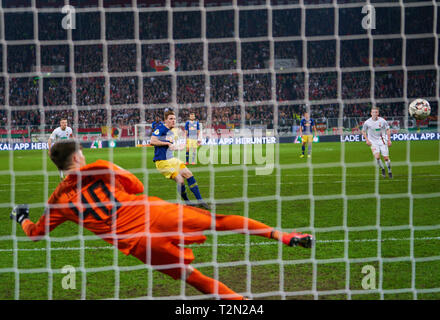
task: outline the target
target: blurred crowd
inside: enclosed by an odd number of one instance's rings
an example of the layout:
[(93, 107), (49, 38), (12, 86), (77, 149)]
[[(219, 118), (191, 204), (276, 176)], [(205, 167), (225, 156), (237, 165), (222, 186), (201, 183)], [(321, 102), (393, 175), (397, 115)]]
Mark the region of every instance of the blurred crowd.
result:
[[(62, 116), (85, 126), (111, 124), (131, 125), (143, 121), (151, 122), (163, 112), (162, 105), (176, 103), (188, 106), (178, 112), (185, 119), (189, 109), (195, 110), (197, 119), (207, 121), (207, 107), (191, 108), (191, 104), (215, 103), (210, 119), (214, 125), (247, 122), (262, 124), (273, 123), (274, 107), (271, 101), (283, 102), (278, 109), (278, 123), (285, 123), (284, 118), (295, 119), (304, 111), (304, 99), (308, 98), (313, 103), (312, 115), (323, 119), (341, 116), (340, 104), (327, 100), (350, 100), (343, 108), (343, 117), (366, 117), (372, 105), (355, 100), (384, 99), (392, 98), (401, 99), (402, 103), (383, 103), (383, 116), (404, 116), (404, 98), (436, 98), (435, 42), (433, 36), (429, 36), (433, 29), (433, 7), (428, 5), (405, 8), (404, 34), (422, 34), (427, 36), (402, 39), (400, 6), (376, 8), (376, 29), (372, 30), (373, 35), (389, 35), (389, 39), (368, 39), (366, 30), (362, 28), (361, 0), (338, 0), (337, 3), (359, 3), (359, 7), (323, 8), (308, 8), (305, 12), (305, 30), (302, 30), (301, 9), (280, 9), (275, 5), (298, 4), (299, 0), (272, 0), (272, 28), (268, 28), (268, 9), (241, 9), (238, 15), (232, 10), (206, 11), (206, 28), (202, 28), (202, 14), (198, 9), (172, 12), (173, 29), (168, 32), (168, 14), (164, 9), (139, 13), (139, 30), (135, 30), (135, 11), (105, 11), (105, 32), (102, 34), (102, 15), (98, 10), (78, 13), (76, 19), (76, 29), (72, 31), (72, 42), (68, 42), (68, 32), (61, 27), (62, 14), (54, 12), (38, 12), (38, 30), (34, 30), (33, 11), (22, 9), (18, 12), (5, 11), (5, 44), (0, 51), (1, 55), (7, 55), (8, 93), (4, 77), (0, 77), (0, 126), (6, 126), (10, 114), (12, 125), (39, 125), (43, 118), (46, 124), (55, 125)], [(3, 0), (3, 8), (29, 7), (30, 0)], [(37, 8), (58, 7), (65, 1), (36, 0)], [(113, 0), (104, 2), (106, 7), (131, 7), (133, 1)], [(159, 0), (137, 0), (139, 7), (159, 7), (166, 2)], [(172, 7), (199, 6), (200, 1), (187, 1), (172, 0)], [(205, 6), (231, 5), (231, 0), (205, 0)], [(97, 7), (98, 1), (78, 1), (69, 2), (80, 7)], [(302, 35), (309, 37), (338, 35), (343, 36), (339, 43), (333, 38), (303, 40)], [(304, 0), (304, 5), (333, 4), (333, 0)], [(266, 4), (265, 0), (239, 1), (238, 6)], [(9, 42), (17, 40), (35, 40), (52, 42), (20, 44)], [(241, 101), (251, 104), (243, 110), (238, 106), (229, 106)], [(140, 115), (140, 103), (146, 106), (144, 120)], [(7, 101), (13, 109), (9, 114), (3, 107)], [(405, 66), (424, 66), (417, 70), (405, 70)], [(373, 61), (369, 61), (371, 41), (373, 46)], [(36, 73), (37, 58), (40, 62), (41, 73)], [(174, 79), (169, 73), (169, 69), (178, 71)], [(339, 22), (335, 24), (335, 10), (338, 10)], [(135, 40), (155, 40), (149, 44)], [(203, 43), (203, 29), (208, 41)], [(112, 40), (106, 47), (102, 40)], [(338, 66), (342, 69), (320, 70)], [(365, 67), (361, 70), (348, 70), (357, 67)], [(239, 22), (238, 27), (234, 26), (236, 17)], [(173, 36), (174, 42), (169, 41), (168, 36)]]

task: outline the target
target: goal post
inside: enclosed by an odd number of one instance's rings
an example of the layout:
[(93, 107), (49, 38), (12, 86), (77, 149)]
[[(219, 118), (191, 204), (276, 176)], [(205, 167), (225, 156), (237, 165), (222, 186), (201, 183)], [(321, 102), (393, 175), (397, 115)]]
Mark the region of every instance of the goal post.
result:
[(138, 123), (140, 124), (135, 124), (135, 146), (138, 147), (146, 147), (151, 146), (150, 143), (152, 132), (152, 126), (151, 124), (143, 123)]

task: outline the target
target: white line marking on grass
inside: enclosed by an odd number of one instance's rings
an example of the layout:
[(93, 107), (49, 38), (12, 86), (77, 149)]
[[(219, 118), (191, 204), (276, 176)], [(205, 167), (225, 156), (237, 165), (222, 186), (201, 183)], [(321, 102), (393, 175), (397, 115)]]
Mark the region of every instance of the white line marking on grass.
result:
[[(316, 240), (315, 243), (333, 243), (356, 242), (377, 242), (379, 239), (356, 239), (352, 240), (336, 239), (334, 240), (330, 239), (328, 240)], [(388, 238), (384, 239), (381, 239), (381, 242), (388, 241), (410, 241), (412, 238)], [(278, 242), (274, 241), (269, 242), (251, 242), (250, 245), (278, 245)], [(440, 237), (425, 237), (421, 238), (414, 238), (413, 241), (434, 240), (440, 240)], [(222, 243), (217, 246), (231, 247), (236, 246), (245, 246), (245, 244), (232, 244)], [(204, 247), (213, 246), (209, 242), (204, 244), (197, 244), (191, 245), (188, 247), (206, 246)]]
[[(279, 175), (270, 175), (270, 177), (274, 177), (278, 176), (285, 177), (308, 177), (308, 174), (283, 174)], [(332, 174), (333, 173), (322, 174), (318, 174), (314, 173), (313, 176), (316, 177), (339, 177), (343, 175), (338, 173)], [(412, 176), (417, 178), (432, 177), (440, 177), (440, 174), (414, 174), (413, 172)], [(21, 183), (21, 182), (14, 184), (20, 186), (29, 185), (44, 184), (44, 181), (35, 181), (33, 182), (25, 182)], [(347, 174), (347, 177), (370, 176), (374, 175), (370, 173), (360, 173), (358, 174)], [(216, 178), (236, 178), (236, 175), (222, 175), (216, 172)], [(149, 176), (148, 180), (153, 181), (161, 181), (164, 179), (160, 177), (153, 177)], [(60, 181), (48, 181), (48, 185), (58, 185)], [(11, 183), (0, 183), (0, 186), (11, 186)], [(406, 177), (408, 175), (403, 175)], [(375, 181), (374, 179), (370, 181)], [(266, 179), (267, 177), (262, 178)], [(436, 180), (438, 179), (433, 179)], [(367, 180), (362, 180), (365, 181)], [(262, 184), (257, 184), (260, 185)]]
[[(49, 250), (54, 251), (60, 251), (64, 250), (69, 251), (74, 251), (81, 250), (81, 248), (77, 247), (56, 247)], [(85, 250), (89, 250), (108, 249), (113, 249), (116, 247), (110, 246), (98, 246), (96, 247), (86, 247), (82, 248)], [(17, 249), (17, 251), (45, 251), (48, 249), (46, 248), (26, 248), (22, 249)], [(12, 249), (0, 249), (0, 252), (10, 252), (15, 251)]]
[[(96, 247), (84, 247), (83, 250), (101, 250), (99, 249), (113, 250), (116, 248), (112, 246), (98, 246)], [(316, 243), (342, 243), (347, 242), (343, 239), (330, 239), (328, 240), (316, 240)], [(49, 250), (54, 251), (71, 250), (69, 251), (81, 250), (81, 248), (77, 247), (56, 247)], [(271, 241), (269, 242), (252, 242), (249, 244), (255, 246), (268, 245), (278, 245), (278, 241)], [(218, 243), (217, 246), (222, 247), (242, 247), (247, 244), (222, 243)], [(371, 242), (377, 242), (379, 239), (355, 239), (346, 241), (354, 243)], [(386, 238), (380, 240), (381, 242), (390, 241), (410, 241), (412, 238)], [(415, 241), (436, 240), (440, 240), (440, 237), (422, 237), (412, 239)], [(48, 248), (26, 248), (24, 249), (17, 249), (17, 251), (46, 251)], [(205, 243), (203, 244), (194, 244), (186, 247), (211, 247), (214, 245), (210, 243)], [(0, 252), (13, 252), (15, 249), (0, 249)]]
[[(373, 182), (376, 180), (374, 179), (352, 180), (350, 176), (347, 176), (346, 182), (354, 183)], [(281, 182), (280, 185), (297, 185), (308, 184), (308, 181), (297, 181), (293, 182)], [(315, 181), (314, 184), (342, 183), (342, 180), (335, 180), (330, 182), (328, 181)], [(248, 183), (247, 186), (260, 186), (265, 183)], [(31, 185), (44, 184), (42, 183), (20, 183), (19, 186), (26, 185)], [(394, 182), (403, 181), (407, 181), (407, 179), (399, 179), (393, 178), (395, 179), (389, 180)], [(240, 186), (244, 184), (230, 184), (229, 182), (228, 186)], [(20, 191), (34, 191), (34, 189), (28, 189), (20, 189)], [(13, 184), (0, 184), (0, 186), (10, 186)], [(440, 179), (431, 178), (430, 180), (435, 181), (439, 181)], [(199, 186), (205, 187), (210, 185), (200, 184), (199, 182)], [(6, 189), (0, 188), (0, 191), (7, 191), (11, 189)], [(158, 189), (167, 189), (169, 186), (164, 186), (161, 188)], [(52, 185), (57, 185), (60, 183), (49, 183), (49, 185), (54, 184)], [(271, 184), (270, 182), (266, 184)], [(385, 179), (382, 180), (385, 181)], [(434, 176), (436, 175), (431, 175)]]

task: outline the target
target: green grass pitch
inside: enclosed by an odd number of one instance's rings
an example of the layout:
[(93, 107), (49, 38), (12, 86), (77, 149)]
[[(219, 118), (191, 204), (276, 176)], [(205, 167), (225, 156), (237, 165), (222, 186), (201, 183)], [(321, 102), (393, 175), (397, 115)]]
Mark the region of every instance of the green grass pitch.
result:
[[(196, 258), (193, 264), (207, 275), (215, 276), (236, 291), (258, 299), (440, 299), (440, 169), (438, 141), (417, 141), (413, 142), (394, 142), (390, 149), (394, 179), (384, 179), (379, 175), (368, 147), (363, 143), (314, 143), (312, 159), (299, 159), (300, 145), (288, 144), (275, 145), (275, 162), (280, 164), (268, 175), (255, 175), (255, 165), (201, 165), (189, 166), (194, 173), (204, 198), (214, 200), (216, 213), (245, 215), (286, 231), (313, 231), (317, 241), (314, 249), (290, 248), (264, 238), (226, 233), (209, 233), (205, 244), (192, 247)], [(42, 206), (59, 181), (58, 173), (43, 151), (0, 152), (0, 299), (99, 299), (152, 297), (157, 299), (185, 295), (201, 297), (199, 292), (141, 264), (136, 258), (123, 255), (89, 232), (70, 222), (62, 224), (51, 233), (50, 241), (33, 242), (25, 238), (22, 229), (8, 218), (12, 203), (28, 203), (33, 205), (30, 216), (35, 223), (42, 212)], [(113, 149), (88, 149), (84, 152), (89, 163), (98, 159), (108, 159), (133, 172), (145, 183), (145, 193), (173, 201), (178, 199), (174, 182), (164, 179), (154, 168), (151, 148), (117, 148)], [(62, 289), (63, 269), (67, 264), (76, 268), (75, 289)], [(365, 275), (362, 270), (368, 264), (376, 269), (375, 289), (366, 290), (361, 286)], [(86, 237), (78, 241), (78, 234)], [(18, 241), (11, 236), (16, 232)]]

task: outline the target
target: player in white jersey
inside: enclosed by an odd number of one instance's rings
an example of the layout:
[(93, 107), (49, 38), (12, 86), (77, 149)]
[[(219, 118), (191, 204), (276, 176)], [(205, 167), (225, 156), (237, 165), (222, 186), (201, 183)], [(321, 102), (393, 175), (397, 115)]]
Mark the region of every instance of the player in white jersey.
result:
[(371, 117), (365, 122), (363, 126), (362, 133), (366, 141), (367, 145), (371, 147), (372, 152), (382, 172), (382, 176), (386, 178), (385, 169), (383, 163), (381, 160), (381, 154), (385, 161), (388, 171), (389, 178), (392, 178), (391, 164), (388, 147), (392, 146), (391, 145), (391, 133), (389, 125), (387, 121), (383, 118), (379, 116), (379, 110), (376, 106), (371, 109)]
[[(71, 128), (67, 126), (67, 119), (61, 119), (60, 122), (60, 127), (57, 127), (52, 133), (49, 138), (48, 143), (49, 153), (50, 155), (50, 150), (52, 146), (56, 141), (70, 139), (74, 139), (73, 132)], [(64, 176), (62, 171), (59, 171), (60, 175), (60, 177), (62, 180)]]

